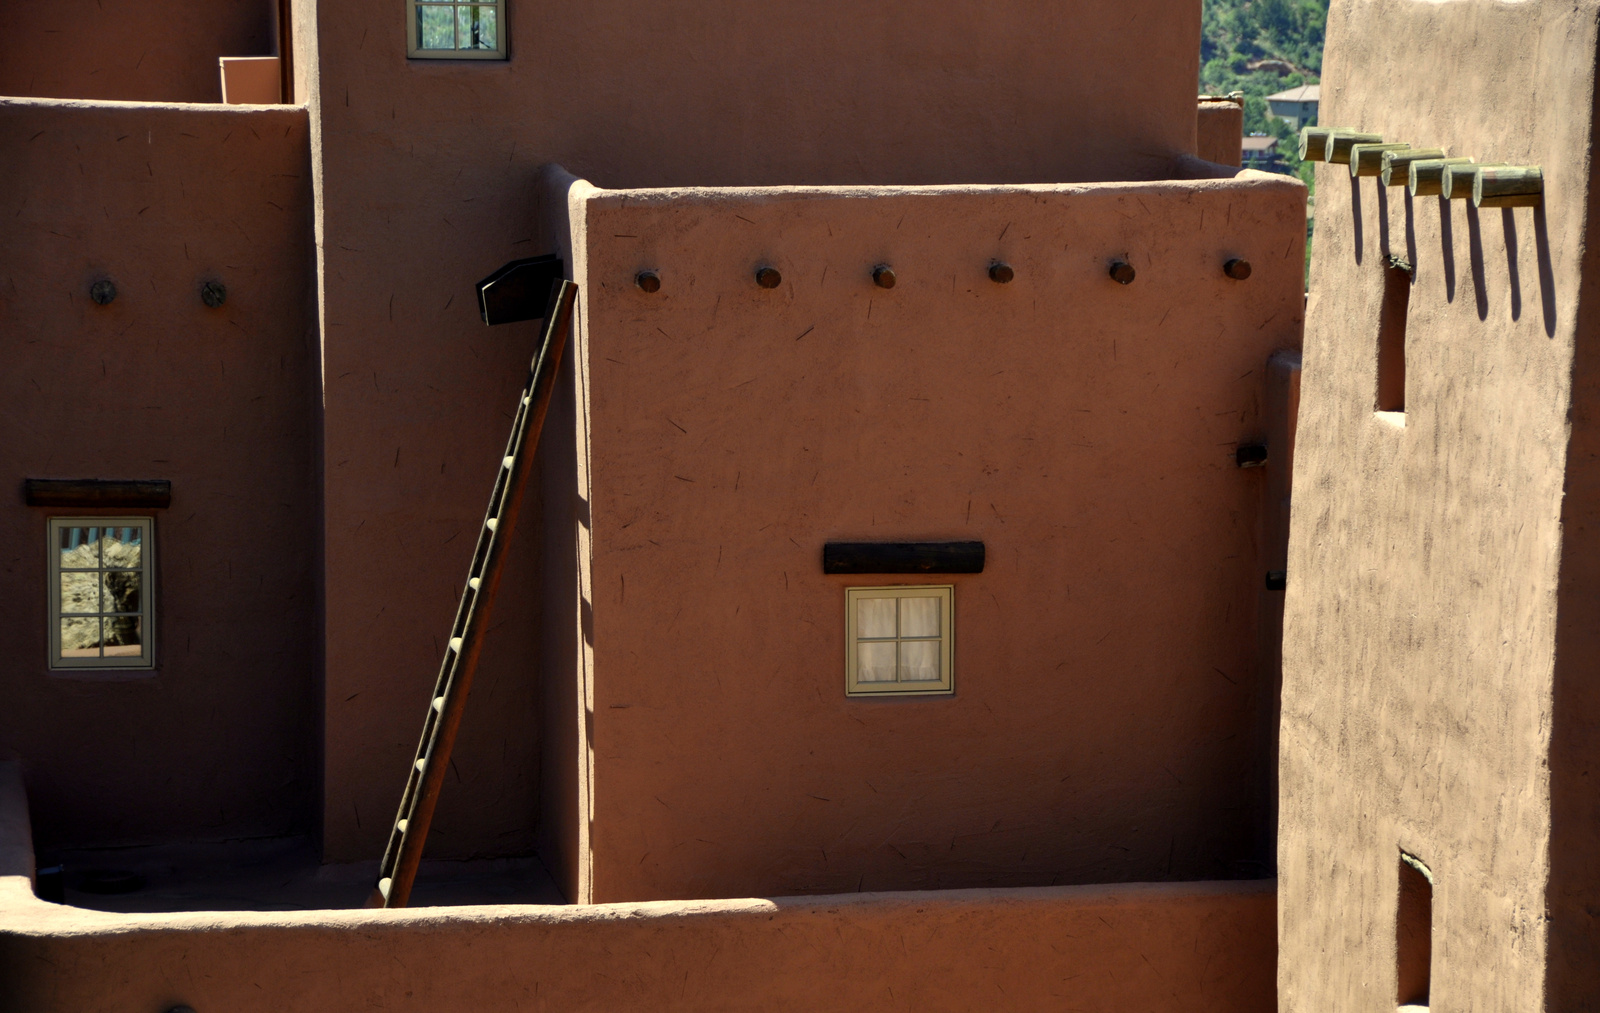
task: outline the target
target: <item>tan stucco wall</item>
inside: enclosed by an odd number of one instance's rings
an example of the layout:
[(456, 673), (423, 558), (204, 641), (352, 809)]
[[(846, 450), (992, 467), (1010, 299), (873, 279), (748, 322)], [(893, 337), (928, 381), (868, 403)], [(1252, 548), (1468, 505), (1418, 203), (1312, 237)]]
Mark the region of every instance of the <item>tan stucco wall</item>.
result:
[[(1304, 189), (1296, 180), (1247, 172), (1234, 179), (1024, 188), (604, 191), (573, 183), (571, 216), (583, 304), (576, 353), (578, 446), (565, 496), (588, 507), (553, 567), (577, 554), (582, 599), (579, 654), (567, 653), (573, 696), (590, 695), (591, 715), (551, 713), (556, 725), (589, 730), (592, 808), (584, 817), (594, 901), (1227, 876), (1260, 852), (1260, 766), (1270, 754), (1253, 719), (1262, 677), (1256, 623), (1267, 561), (1261, 527), (1266, 471), (1235, 468), (1234, 446), (1262, 436), (1268, 356), (1299, 343)], [(890, 583), (955, 584), (955, 697), (850, 701), (844, 694), (843, 587)], [(988, 548), (982, 575), (824, 578), (819, 556), (826, 540), (980, 539)], [(1141, 273), (1129, 288), (1106, 276), (1111, 259), (1126, 256)], [(750, 277), (758, 262), (779, 267), (783, 285), (762, 291)], [(631, 282), (641, 267), (659, 269), (662, 291), (645, 296)], [(1255, 266), (1247, 283), (1226, 279), (1221, 265), (1239, 255)], [(984, 272), (996, 256), (1015, 266), (1016, 281), (998, 286)], [(892, 263), (900, 279), (892, 292), (873, 287), (870, 269)]]
[[(1345, 166), (1321, 168), (1288, 569), (1281, 766), (1279, 1007), (1285, 1011), (1393, 1009), (1395, 1001), (1395, 922), (1400, 848), (1419, 856), (1434, 871), (1432, 1004), (1441, 1009), (1589, 1009), (1600, 989), (1593, 917), (1593, 850), (1565, 876), (1552, 865), (1552, 776), (1593, 780), (1594, 709), (1566, 706), (1556, 683), (1592, 684), (1593, 646), (1577, 633), (1573, 652), (1557, 667), (1557, 608), (1574, 609), (1572, 625), (1592, 626), (1592, 563), (1580, 556), (1564, 561), (1562, 520), (1588, 522), (1593, 486), (1577, 482), (1563, 505), (1574, 347), (1583, 326), (1578, 303), (1587, 230), (1597, 4), (1472, 0), (1443, 4), (1366, 0), (1336, 3), (1330, 16), (1322, 120), (1489, 161), (1543, 164), (1547, 190), (1543, 210), (1488, 211), (1351, 182)], [(1407, 332), (1406, 411), (1402, 429), (1374, 416), (1378, 316), (1388, 251), (1415, 264)], [(1567, 977), (1545, 975), (1546, 952), (1562, 937), (1576, 947)], [(1593, 798), (1573, 809), (1575, 841), (1593, 842)], [(1557, 592), (1558, 567), (1570, 564), (1585, 598)], [(1549, 756), (1557, 729), (1579, 742), (1564, 762)]]
[[(309, 829), (315, 795), (314, 586), (316, 351), (308, 244), (311, 231), (306, 115), (302, 110), (216, 110), (144, 105), (99, 106), (19, 100), (0, 102), (5, 227), (0, 236), (0, 471), (7, 485), (0, 500), (1, 624), (0, 756), (23, 758), (35, 796), (35, 822), (41, 845), (231, 837)], [(47, 670), (46, 518), (96, 512), (25, 507), (20, 484), (27, 478), (170, 478), (173, 505), (157, 512), (157, 669), (123, 681)], [(89, 286), (103, 276), (116, 282), (117, 300), (102, 308), (89, 301)], [(199, 298), (205, 280), (223, 281), (228, 301), (211, 310)]]
[[(1194, 146), (1199, 4), (1154, 0), (1011, 0), (998, 6), (929, 8), (921, 3), (812, 5), (802, 17), (747, 3), (520, 5), (509, 14), (511, 60), (505, 63), (406, 61), (401, 7), (387, 0), (321, 5), (314, 105), (322, 144), (319, 171), (326, 403), (328, 629), (326, 855), (341, 859), (369, 858), (381, 847), (447, 630), (506, 424), (538, 328), (531, 323), (486, 330), (476, 317), (471, 285), (506, 261), (540, 252), (534, 227), (537, 167), (555, 160), (605, 185), (1017, 182), (1161, 177)], [(496, 679), (509, 695), (531, 684), (538, 618), (532, 579), (507, 578), (528, 591), (503, 601), (463, 734), (485, 742), (483, 760), (456, 759), (468, 786), (448, 790), (476, 815), (457, 840), (440, 837), (429, 853), (526, 848), (532, 842), (538, 761), (533, 701), (516, 695), (480, 706)]]
[(0, 95), (82, 99), (175, 102), (221, 102), (218, 57), (274, 55), (277, 0), (209, 0), (199, 3), (176, 0), (111, 0), (52, 0), (45, 2), (16, 2), (0, 5)]

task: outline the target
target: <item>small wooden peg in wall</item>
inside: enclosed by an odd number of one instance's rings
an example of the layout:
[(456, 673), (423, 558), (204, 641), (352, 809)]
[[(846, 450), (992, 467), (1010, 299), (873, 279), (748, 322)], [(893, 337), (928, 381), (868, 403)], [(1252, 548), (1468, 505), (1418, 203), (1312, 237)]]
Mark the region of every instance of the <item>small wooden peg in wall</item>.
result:
[(758, 286), (764, 289), (773, 289), (778, 287), (782, 280), (780, 272), (771, 266), (764, 266), (755, 271), (755, 279)]
[(886, 289), (891, 289), (895, 286), (897, 278), (893, 269), (885, 264), (880, 264), (873, 269), (872, 276), (875, 286)]
[(661, 284), (659, 276), (656, 271), (646, 270), (637, 273), (635, 279), (636, 286), (645, 293), (654, 293), (660, 290)]
[(1245, 281), (1251, 276), (1252, 270), (1250, 263), (1242, 258), (1230, 258), (1223, 265), (1224, 274), (1229, 278), (1238, 281)]
[(1542, 166), (1510, 166), (1487, 166), (1473, 177), (1472, 198), (1475, 206), (1488, 208), (1523, 207), (1537, 206), (1542, 200), (1543, 185)]
[(1001, 284), (1009, 283), (1014, 277), (1014, 270), (1010, 265), (1000, 261), (996, 261), (991, 263), (988, 269), (988, 275), (992, 281)]
[(1108, 272), (1111, 278), (1120, 284), (1125, 285), (1131, 284), (1136, 279), (1136, 271), (1132, 265), (1124, 261), (1118, 260), (1111, 264)]

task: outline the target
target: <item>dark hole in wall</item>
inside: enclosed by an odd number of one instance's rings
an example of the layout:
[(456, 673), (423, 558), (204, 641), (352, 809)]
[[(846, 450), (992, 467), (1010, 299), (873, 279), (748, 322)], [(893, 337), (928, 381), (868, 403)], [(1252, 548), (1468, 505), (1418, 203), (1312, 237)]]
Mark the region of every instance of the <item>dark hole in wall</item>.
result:
[(1392, 258), (1384, 267), (1384, 286), (1379, 325), (1376, 411), (1404, 412), (1406, 388), (1406, 323), (1412, 277), (1409, 266)]
[(1401, 852), (1399, 866), (1399, 890), (1396, 927), (1398, 988), (1397, 1001), (1399, 1005), (1429, 1005), (1432, 948), (1431, 941), (1433, 884), (1427, 867), (1413, 856)]

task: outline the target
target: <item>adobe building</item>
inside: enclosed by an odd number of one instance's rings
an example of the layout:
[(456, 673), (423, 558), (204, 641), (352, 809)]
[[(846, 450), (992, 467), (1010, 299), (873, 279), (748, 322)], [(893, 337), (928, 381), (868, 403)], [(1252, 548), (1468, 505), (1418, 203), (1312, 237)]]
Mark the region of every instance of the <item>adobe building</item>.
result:
[[(1455, 159), (1448, 196), (1423, 179), (1354, 175), (1344, 163), (1318, 168), (1316, 230), (1296, 453), (1284, 642), (1279, 841), (1279, 1008), (1285, 1012), (1392, 1008), (1592, 1010), (1600, 1000), (1599, 771), (1594, 623), (1597, 486), (1594, 163), (1597, 4), (1368, 1), (1335, 5), (1329, 21), (1321, 122)], [(1474, 179), (1503, 180), (1538, 167), (1543, 179), (1513, 200), (1475, 199)]]
[[(928, 11), (925, 4), (825, 5), (797, 19), (748, 3), (668, 6), (249, 2), (106, 12), (70, 1), (0, 13), (0, 145), (9, 223), (0, 234), (4, 471), (15, 492), (0, 503), (5, 708), (0, 709), (0, 1009), (435, 1009), (1031, 1007), (1259, 1011), (1273, 1005), (1276, 708), (1288, 497), (1303, 312), (1304, 187), (1197, 157), (1198, 4), (1103, 0)], [(504, 263), (556, 253), (577, 294), (568, 342), (427, 851), (416, 908), (363, 910), (414, 748), (541, 323), (483, 326), (474, 284)], [(881, 561), (905, 544), (982, 546), (963, 566), (910, 574)], [(38, 899), (36, 866), (60, 866), (64, 904)], [(824, 565), (839, 544), (867, 547), (851, 570)], [(549, 871), (540, 890), (505, 885), (530, 867)]]

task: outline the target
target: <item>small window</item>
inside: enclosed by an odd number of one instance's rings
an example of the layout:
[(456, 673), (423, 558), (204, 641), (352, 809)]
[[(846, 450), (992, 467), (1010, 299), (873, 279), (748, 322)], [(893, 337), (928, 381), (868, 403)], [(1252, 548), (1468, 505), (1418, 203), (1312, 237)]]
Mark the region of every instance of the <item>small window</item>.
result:
[(475, 3), (441, 2), (437, 0), (408, 0), (408, 55), (412, 58), (471, 59), (506, 59), (505, 0)]
[(953, 585), (901, 586), (846, 589), (847, 671), (847, 696), (952, 694)]
[(50, 655), (52, 668), (153, 668), (153, 522), (151, 518), (106, 518), (56, 518), (49, 520), (50, 572)]

